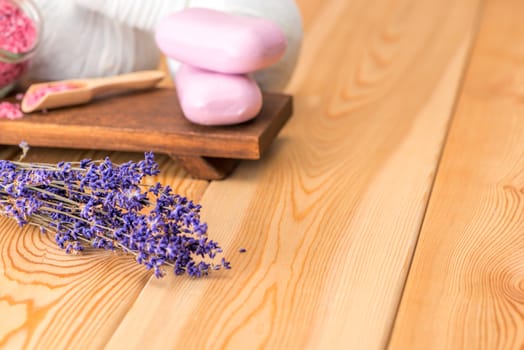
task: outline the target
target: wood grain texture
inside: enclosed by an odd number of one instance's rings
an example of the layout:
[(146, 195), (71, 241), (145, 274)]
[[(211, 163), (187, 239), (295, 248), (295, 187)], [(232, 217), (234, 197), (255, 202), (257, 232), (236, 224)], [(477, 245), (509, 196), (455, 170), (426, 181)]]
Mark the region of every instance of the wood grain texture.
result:
[(416, 252), (391, 342), (390, 349), (524, 349), (524, 96), (524, 23), (522, 19), (524, 2), (516, 0), (487, 0), (485, 6), (484, 15), (454, 119)]
[[(148, 280), (152, 275), (136, 264), (130, 256), (95, 250), (90, 250), (79, 256), (69, 256), (57, 247), (52, 236), (44, 235), (32, 227), (21, 229), (10, 219), (0, 219), (0, 349), (99, 349), (106, 343)], [(155, 179), (171, 185), (177, 192), (198, 200), (207, 186), (207, 181), (193, 180), (169, 157), (163, 155), (157, 159), (163, 172)], [(140, 159), (142, 155), (134, 153), (117, 153), (35, 148), (28, 153), (27, 161), (52, 162), (63, 160), (75, 161), (84, 158), (100, 159), (108, 154), (115, 163)], [(19, 149), (12, 147), (0, 150), (0, 159), (18, 158)]]
[[(211, 183), (203, 197), (204, 217), (209, 223), (210, 235), (223, 243), (234, 269), (203, 280), (167, 279), (163, 281), (150, 280), (108, 344), (107, 348), (242, 349), (378, 349), (385, 346), (396, 311), (416, 240), (471, 40), (480, 1), (426, 0), (387, 1), (383, 0), (332, 0), (312, 3), (316, 11), (308, 11), (306, 37), (300, 65), (289, 91), (295, 95), (296, 112), (266, 157), (260, 162), (243, 162), (228, 181)], [(307, 9), (310, 2), (302, 0), (299, 4)]]
[(259, 159), (270, 145), (282, 127), (292, 114), (292, 97), (281, 94), (264, 94), (264, 101), (262, 109), (257, 117), (251, 121), (233, 126), (204, 126), (193, 124), (183, 116), (175, 90), (170, 88), (152, 90), (148, 92), (131, 93), (114, 98), (99, 99), (89, 104), (79, 107), (57, 109), (45, 114), (41, 113), (34, 113), (17, 120), (0, 119), (0, 144), (17, 145), (22, 139), (35, 146), (76, 148), (85, 149), (100, 148), (125, 151), (153, 151), (157, 153), (242, 159)]

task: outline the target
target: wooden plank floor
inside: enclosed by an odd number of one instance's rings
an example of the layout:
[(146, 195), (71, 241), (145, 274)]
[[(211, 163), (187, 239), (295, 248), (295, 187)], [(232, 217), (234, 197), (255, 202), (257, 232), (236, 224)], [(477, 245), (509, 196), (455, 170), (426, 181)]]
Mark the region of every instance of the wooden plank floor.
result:
[(391, 344), (392, 349), (524, 349), (524, 96), (524, 23), (521, 16), (524, 11), (524, 2), (515, 0), (487, 0), (483, 18), (445, 150), (405, 291)]
[[(393, 2), (360, 0), (350, 1), (341, 0), (318, 3), (306, 23), (306, 40), (297, 77), (291, 88), (296, 100), (296, 112), (269, 156), (261, 162), (245, 162), (228, 181), (211, 183), (203, 197), (206, 220), (230, 255), (234, 269), (218, 278), (197, 282), (172, 278), (161, 281), (151, 280), (126, 316), (108, 345), (109, 350), (127, 344), (134, 349), (166, 347), (181, 349), (223, 348), (232, 349), (257, 348), (280, 349), (376, 349), (384, 347), (395, 315), (442, 145), (472, 37), (479, 1), (446, 1), (422, 0)], [(236, 252), (242, 247), (247, 249), (246, 255)]]
[[(156, 179), (173, 186), (176, 191), (201, 202), (211, 237), (221, 242), (234, 268), (200, 280), (169, 276), (162, 280), (153, 278), (127, 256), (90, 251), (79, 257), (64, 255), (50, 238), (31, 228), (20, 230), (14, 222), (0, 218), (0, 349), (334, 349), (475, 349), (520, 348), (524, 347), (524, 128), (522, 100), (524, 81), (524, 4), (519, 0), (298, 0), (306, 31), (300, 64), (288, 92), (295, 96), (296, 112), (266, 157), (259, 161), (244, 161), (230, 179), (211, 183), (192, 179), (166, 157), (159, 157), (163, 173)], [(42, 149), (31, 149), (28, 160), (51, 162), (104, 157), (107, 152)], [(139, 158), (140, 154), (115, 152), (109, 154), (115, 162)], [(16, 159), (17, 148), (0, 147), (0, 159)]]

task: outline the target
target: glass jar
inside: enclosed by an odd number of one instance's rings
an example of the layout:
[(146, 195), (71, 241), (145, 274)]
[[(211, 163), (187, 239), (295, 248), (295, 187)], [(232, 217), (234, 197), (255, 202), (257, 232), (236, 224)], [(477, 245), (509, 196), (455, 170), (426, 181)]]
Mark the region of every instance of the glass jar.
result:
[(0, 0), (0, 98), (8, 94), (27, 70), (29, 66), (31, 57), (38, 47), (42, 34), (42, 18), (36, 4), (31, 0)]

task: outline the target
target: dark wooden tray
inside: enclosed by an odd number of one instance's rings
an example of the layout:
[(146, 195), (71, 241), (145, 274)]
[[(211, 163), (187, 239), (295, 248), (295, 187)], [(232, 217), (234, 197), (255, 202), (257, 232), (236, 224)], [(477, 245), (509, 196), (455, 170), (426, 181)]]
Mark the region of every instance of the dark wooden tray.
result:
[(228, 175), (240, 159), (259, 159), (270, 145), (292, 113), (292, 96), (277, 94), (264, 94), (264, 104), (260, 115), (250, 122), (232, 126), (214, 127), (196, 125), (191, 123), (183, 117), (174, 89), (165, 88), (150, 91), (97, 100), (87, 105), (53, 110), (46, 114), (35, 113), (18, 120), (0, 120), (0, 144), (16, 145), (25, 140), (31, 146), (58, 147), (86, 149), (99, 149), (129, 151), (151, 151), (167, 154), (178, 161), (194, 177), (208, 179), (221, 179)]

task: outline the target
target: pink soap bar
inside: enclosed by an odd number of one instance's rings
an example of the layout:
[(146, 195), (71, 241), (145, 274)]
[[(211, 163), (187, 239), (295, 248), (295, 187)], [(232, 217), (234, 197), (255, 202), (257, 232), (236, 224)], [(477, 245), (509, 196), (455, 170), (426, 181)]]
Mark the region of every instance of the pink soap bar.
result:
[(180, 12), (174, 13), (160, 21), (156, 29), (156, 42), (165, 55), (186, 64), (201, 68), (218, 72), (234, 74), (242, 74), (252, 72), (266, 67), (278, 62), (285, 52), (287, 45), (286, 37), (281, 29), (271, 21), (259, 18), (228, 14), (214, 10), (199, 8), (190, 8)]
[(251, 78), (245, 75), (229, 75), (203, 70), (193, 67), (182, 65), (176, 75), (175, 80), (178, 96), (183, 112), (187, 119), (195, 123), (205, 125), (227, 125), (241, 123), (253, 118), (260, 112), (262, 105), (262, 95), (257, 83)]

